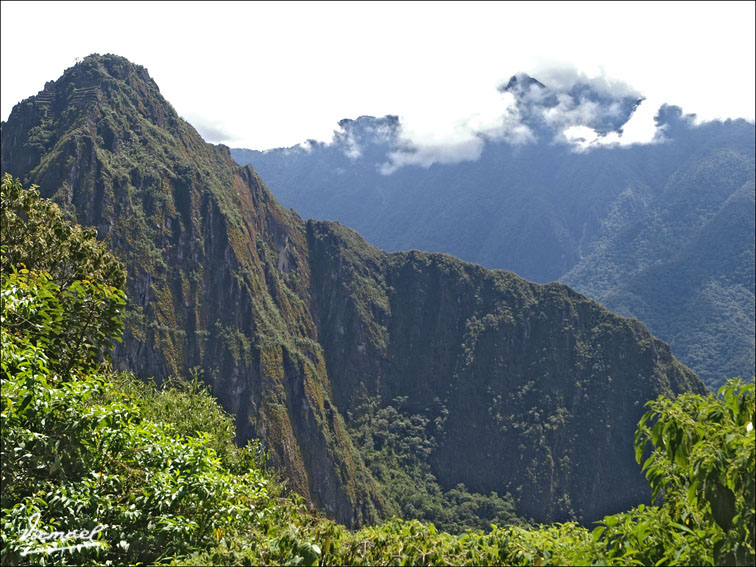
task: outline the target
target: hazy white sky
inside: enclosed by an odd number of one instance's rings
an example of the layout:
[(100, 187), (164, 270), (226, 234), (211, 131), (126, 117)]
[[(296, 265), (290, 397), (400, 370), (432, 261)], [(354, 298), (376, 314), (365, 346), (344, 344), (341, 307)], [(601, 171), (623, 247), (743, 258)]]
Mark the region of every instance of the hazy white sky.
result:
[(47, 80), (57, 79), (76, 59), (92, 53), (116, 53), (146, 67), (170, 103), (210, 141), (256, 149), (294, 145), (308, 138), (329, 141), (339, 119), (370, 115), (398, 114), (409, 135), (428, 144), (464, 141), (473, 129), (487, 128), (506, 112), (508, 99), (495, 88), (514, 74), (523, 71), (540, 78), (549, 69), (567, 66), (587, 76), (625, 83), (644, 95), (647, 121), (663, 102), (676, 104), (704, 119), (739, 117), (754, 120), (756, 47), (754, 2), (532, 2), (306, 3), (177, 2), (1, 2), (1, 119), (6, 120), (14, 104), (40, 91)]

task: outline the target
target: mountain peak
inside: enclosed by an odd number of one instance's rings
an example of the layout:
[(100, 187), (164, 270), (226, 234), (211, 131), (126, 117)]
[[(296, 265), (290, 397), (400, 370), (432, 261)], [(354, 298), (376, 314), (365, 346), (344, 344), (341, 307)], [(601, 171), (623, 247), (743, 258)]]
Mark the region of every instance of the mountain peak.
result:
[(140, 65), (133, 63), (124, 57), (112, 54), (99, 55), (95, 53), (84, 58), (72, 67), (66, 70), (61, 78), (65, 78), (68, 76), (84, 76), (90, 78), (96, 78), (98, 75), (104, 78), (111, 77), (117, 80), (127, 81), (135, 78), (151, 83), (156, 88), (158, 88), (156, 83), (151, 78), (146, 68)]
[(373, 159), (382, 160), (388, 147), (393, 147), (398, 144), (401, 133), (401, 126), (398, 115), (387, 115), (383, 117), (377, 117), (364, 115), (354, 119), (344, 118), (338, 122), (339, 128), (334, 134), (334, 142), (343, 149), (348, 156), (356, 157), (363, 155), (366, 149)]
[(525, 73), (519, 73), (511, 77), (508, 82), (497, 87), (500, 93), (512, 93), (522, 121), (533, 131), (540, 132), (542, 136), (549, 137), (562, 132), (571, 126), (586, 126), (603, 135), (613, 131), (619, 132), (644, 98), (627, 85), (609, 81), (604, 78), (589, 78), (574, 72), (564, 71), (550, 73), (545, 84)]
[(528, 89), (532, 86), (544, 89), (546, 88), (543, 83), (525, 73), (519, 73), (512, 76), (506, 85), (502, 85), (497, 89), (501, 92), (521, 92)]
[(172, 107), (160, 94), (159, 87), (151, 77), (145, 67), (132, 63), (123, 57), (111, 54), (102, 55), (91, 54), (64, 71), (59, 79), (45, 83), (44, 89), (35, 96), (27, 98), (16, 106), (31, 106), (45, 119), (56, 119), (66, 111), (74, 118), (78, 116), (77, 110), (87, 112), (100, 108), (105, 103), (120, 112), (128, 112), (128, 108), (120, 108), (121, 104), (128, 102), (157, 126), (162, 126), (175, 121), (178, 117)]
[[(164, 128), (175, 134), (186, 129), (174, 109), (162, 96), (157, 85), (144, 67), (135, 64), (120, 56), (92, 54), (70, 67), (56, 81), (48, 81), (40, 92), (15, 105), (7, 123), (3, 124), (3, 139), (27, 139), (23, 147), (13, 143), (2, 151), (2, 171), (28, 171), (39, 164), (43, 155), (51, 151), (56, 142), (66, 139), (66, 134), (76, 131), (83, 135), (75, 137), (81, 143), (86, 137), (95, 143), (114, 152), (119, 144), (137, 138), (139, 133), (154, 128)], [(190, 133), (181, 139), (194, 143), (203, 141), (189, 126)]]

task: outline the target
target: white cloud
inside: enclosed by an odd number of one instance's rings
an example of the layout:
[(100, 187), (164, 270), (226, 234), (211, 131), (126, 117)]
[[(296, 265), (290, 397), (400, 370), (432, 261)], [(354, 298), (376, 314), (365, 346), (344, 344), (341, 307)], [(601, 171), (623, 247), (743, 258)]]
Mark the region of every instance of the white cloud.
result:
[(538, 80), (520, 73), (498, 88), (496, 95), (496, 104), (490, 103), (458, 122), (452, 130), (417, 131), (410, 128), (402, 128), (402, 135), (406, 148), (389, 153), (387, 163), (382, 164), (380, 171), (384, 174), (389, 174), (404, 166), (415, 165), (428, 168), (434, 163), (445, 164), (479, 159), (486, 141), (504, 141), (510, 144), (533, 143), (539, 137), (570, 145), (581, 151), (600, 146), (650, 143), (661, 139), (654, 118), (657, 108), (639, 105), (643, 98), (640, 93), (627, 84), (601, 75), (590, 77), (576, 69), (563, 67), (558, 69), (544, 69)]
[(199, 116), (196, 117), (189, 115), (184, 117), (182, 117), (193, 125), (193, 126), (206, 141), (214, 143), (223, 142), (231, 137), (229, 130), (224, 124), (210, 122), (206, 118)]
[(379, 171), (385, 175), (391, 174), (402, 166), (415, 165), (427, 168), (436, 163), (441, 164), (450, 164), (477, 160), (480, 156), (485, 142), (478, 136), (455, 143), (427, 144), (418, 145), (411, 151), (395, 151), (388, 154), (389, 161), (380, 165)]
[(479, 159), (486, 140), (505, 141), (514, 145), (536, 141), (533, 133), (521, 120), (511, 93), (500, 93), (494, 88), (490, 88), (487, 94), (480, 93), (477, 98), (478, 103), (471, 106), (467, 113), (452, 123), (430, 119), (426, 122), (408, 117), (407, 123), (401, 122), (401, 139), (404, 147), (388, 153), (388, 162), (381, 165), (380, 170), (382, 174), (389, 174), (406, 165), (415, 165), (427, 168), (435, 163), (448, 164)]
[(588, 83), (594, 91), (601, 95), (614, 97), (637, 96), (642, 94), (629, 84), (619, 79), (608, 77), (602, 68), (596, 73), (590, 74), (582, 72), (572, 64), (562, 64), (558, 66), (539, 66), (536, 70), (537, 77), (542, 83), (546, 83), (555, 90), (567, 90), (577, 83)]

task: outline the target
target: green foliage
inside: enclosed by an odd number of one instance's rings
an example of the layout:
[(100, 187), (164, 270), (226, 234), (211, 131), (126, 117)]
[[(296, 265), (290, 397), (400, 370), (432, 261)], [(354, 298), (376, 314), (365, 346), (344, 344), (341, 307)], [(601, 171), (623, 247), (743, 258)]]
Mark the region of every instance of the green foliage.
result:
[(238, 539), (221, 542), (210, 550), (173, 561), (177, 565), (211, 564), (216, 565), (277, 565), (290, 564), (305, 565), (317, 559), (319, 565), (549, 565), (585, 564), (591, 560), (594, 547), (590, 532), (577, 524), (561, 524), (530, 530), (514, 526), (503, 528), (493, 525), (488, 532), (469, 530), (459, 536), (439, 531), (432, 525), (415, 520), (406, 521), (395, 518), (381, 525), (350, 531), (342, 526), (316, 517), (294, 501), (277, 508), (275, 525), (266, 525), (266, 532), (257, 531), (252, 539)]
[[(13, 275), (3, 279), (2, 321), (30, 316), (37, 329), (33, 334), (2, 326), (2, 564), (24, 563), (147, 562), (178, 555), (215, 542), (224, 531), (259, 521), (255, 505), (269, 496), (269, 480), (257, 463), (255, 450), (236, 451), (233, 461), (220, 458), (212, 446), (227, 447), (233, 423), (204, 392), (177, 393), (172, 389), (163, 394), (143, 390), (137, 398), (133, 384), (119, 392), (111, 389), (128, 380), (122, 377), (108, 384), (110, 377), (100, 371), (91, 372), (90, 363), (85, 360), (65, 374), (51, 371), (55, 344), (45, 337), (46, 330), (55, 328), (55, 318), (46, 315), (63, 312), (50, 277), (30, 275), (29, 280)], [(165, 421), (149, 413), (169, 400), (180, 400), (199, 416), (209, 416), (215, 434), (197, 431), (182, 436), (170, 422), (178, 413), (168, 414)], [(179, 418), (184, 429), (194, 424)]]
[(530, 530), (515, 526), (505, 527), (492, 526), (488, 532), (468, 530), (464, 534), (454, 535), (437, 531), (432, 524), (424, 524), (416, 520), (404, 521), (395, 519), (383, 525), (367, 528), (345, 536), (333, 555), (325, 553), (323, 565), (384, 565), (388, 564), (417, 565), (550, 565), (581, 564), (589, 558), (592, 548), (590, 532), (574, 523), (560, 524)]
[(526, 523), (515, 513), (515, 505), (510, 495), (499, 496), (496, 492), (485, 494), (470, 491), (461, 483), (449, 490), (443, 490), (432, 471), (430, 464), (431, 454), (437, 443), (436, 438), (442, 431), (443, 417), (432, 421), (422, 413), (412, 413), (407, 406), (407, 397), (398, 397), (389, 405), (379, 408), (379, 399), (367, 396), (363, 390), (363, 396), (350, 418), (350, 433), (371, 473), (384, 489), (388, 509), (406, 520), (415, 519), (433, 523), (440, 530), (452, 533), (462, 533), (469, 529), (487, 530), (491, 524), (504, 525)]
[[(39, 200), (35, 191), (25, 191), (7, 177), (3, 181), (4, 240), (1, 313), (2, 361), (2, 564), (7, 565), (22, 563), (151, 562), (215, 543), (226, 531), (256, 524), (271, 506), (265, 506), (261, 516), (255, 504), (275, 496), (280, 490), (262, 470), (254, 446), (239, 451), (232, 446), (233, 421), (196, 382), (186, 389), (174, 383), (163, 390), (139, 385), (133, 377), (112, 375), (98, 363), (122, 329), (123, 292), (106, 281), (123, 280), (121, 267), (90, 234), (65, 224), (52, 204)], [(58, 253), (55, 263), (32, 247), (27, 255), (17, 244), (18, 230), (61, 250), (70, 244), (69, 254)], [(5, 235), (12, 253), (6, 255)], [(22, 212), (14, 217), (6, 208)]]
[(14, 180), (11, 175), (6, 173), (2, 177), (0, 193), (0, 233), (4, 254), (1, 273), (8, 275), (15, 269), (25, 268), (39, 272), (45, 271), (53, 275), (54, 281), (64, 290), (76, 280), (85, 280), (122, 289), (125, 282), (126, 274), (124, 267), (103, 244), (96, 239), (96, 230), (91, 228), (86, 229), (67, 221), (56, 204), (46, 199), (41, 199), (36, 187), (24, 188), (18, 180)]
[(2, 324), (6, 331), (18, 337), (24, 336), (33, 344), (39, 342), (51, 356), (49, 360), (50, 370), (63, 376), (74, 370), (84, 372), (92, 370), (113, 345), (113, 341), (120, 341), (123, 328), (123, 311), (127, 299), (121, 288), (126, 274), (122, 266), (96, 237), (95, 231), (82, 229), (66, 221), (55, 204), (40, 198), (35, 188), (25, 189), (7, 174), (2, 179), (1, 198), (3, 258), (2, 264), (3, 300), (13, 303), (4, 312)]
[[(684, 394), (673, 400), (661, 397), (647, 404), (649, 409), (640, 421), (635, 440), (637, 461), (641, 462), (652, 490), (652, 500), (663, 499), (661, 506), (640, 506), (627, 513), (606, 517), (593, 536), (604, 548), (608, 559), (617, 563), (727, 565), (752, 565), (755, 559), (754, 480), (756, 473), (756, 443), (753, 426), (756, 416), (754, 401), (754, 383), (743, 384), (738, 380), (732, 380), (720, 389), (717, 397)], [(644, 459), (644, 452), (650, 443), (654, 450)]]
[[(239, 451), (234, 443), (235, 431), (233, 417), (221, 409), (207, 387), (196, 373), (191, 381), (183, 378), (171, 378), (158, 385), (153, 381), (142, 381), (127, 372), (110, 376), (111, 387), (96, 397), (97, 404), (121, 401), (125, 399), (131, 400), (138, 405), (140, 415), (145, 419), (170, 425), (173, 432), (184, 437), (197, 437), (205, 434), (209, 435), (208, 444), (224, 462), (233, 463), (239, 456)], [(253, 441), (249, 448), (254, 454), (259, 453), (262, 462), (262, 454), (257, 441)]]

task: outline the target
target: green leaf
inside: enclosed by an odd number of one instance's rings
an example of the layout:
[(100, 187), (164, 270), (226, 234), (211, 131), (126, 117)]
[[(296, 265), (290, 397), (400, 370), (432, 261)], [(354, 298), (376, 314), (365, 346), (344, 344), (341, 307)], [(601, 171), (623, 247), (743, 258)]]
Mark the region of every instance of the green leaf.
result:
[(26, 408), (30, 403), (33, 398), (33, 394), (28, 394), (22, 401), (17, 411), (18, 414), (21, 414)]
[(673, 522), (672, 521), (671, 525), (690, 534), (694, 536), (696, 535), (694, 531), (693, 531), (688, 527), (682, 524)]
[(635, 448), (635, 457), (637, 464), (641, 464), (642, 460), (642, 456), (644, 451), (645, 446), (645, 442), (642, 442), (636, 441)]
[(601, 537), (606, 530), (606, 526), (600, 526), (596, 528), (595, 528), (592, 533), (593, 540), (594, 542), (598, 542), (601, 538)]
[(729, 531), (732, 525), (732, 520), (735, 514), (735, 496), (729, 488), (717, 483), (707, 492), (708, 498), (715, 521), (725, 531)]

